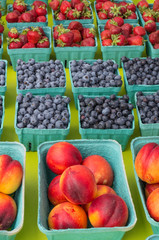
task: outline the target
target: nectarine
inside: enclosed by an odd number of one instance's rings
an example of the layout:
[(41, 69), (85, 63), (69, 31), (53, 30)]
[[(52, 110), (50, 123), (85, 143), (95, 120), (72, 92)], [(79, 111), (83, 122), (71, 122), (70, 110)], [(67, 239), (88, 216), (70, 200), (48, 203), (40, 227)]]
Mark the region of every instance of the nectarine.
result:
[(152, 192), (150, 194), (147, 199), (146, 204), (148, 211), (150, 215), (155, 221), (159, 221), (159, 188), (156, 189)]

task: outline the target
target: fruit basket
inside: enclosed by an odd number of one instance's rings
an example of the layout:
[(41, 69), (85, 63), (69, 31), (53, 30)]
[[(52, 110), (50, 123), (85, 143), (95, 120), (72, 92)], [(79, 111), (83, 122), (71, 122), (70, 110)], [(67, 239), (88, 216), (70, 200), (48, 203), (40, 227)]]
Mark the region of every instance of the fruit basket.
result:
[[(144, 122), (141, 119), (141, 111), (140, 113), (139, 108), (137, 102), (137, 92), (135, 95), (135, 99), (137, 114), (139, 123), (140, 131), (142, 136), (155, 136), (159, 135), (159, 123), (142, 123)], [(142, 92), (144, 96), (152, 95), (155, 93), (153, 92)], [(144, 116), (142, 116), (142, 118), (143, 120)], [(143, 111), (142, 114), (144, 114)]]
[[(81, 111), (79, 98), (78, 100), (78, 110), (79, 128), (79, 133), (81, 134), (81, 138), (84, 139), (113, 139), (120, 143), (122, 148), (122, 151), (125, 151), (126, 148), (130, 137), (133, 133), (135, 128), (135, 122), (136, 121), (132, 120), (132, 126), (128, 127), (130, 128), (116, 129), (112, 129), (111, 126), (106, 128), (107, 129), (99, 129), (84, 127), (82, 127), (81, 122), (80, 111)], [(82, 96), (85, 98), (89, 98), (89, 96)], [(117, 96), (116, 99), (121, 98), (120, 96)], [(134, 114), (132, 110), (133, 119), (134, 118)], [(109, 98), (109, 96), (104, 96), (107, 98)], [(90, 98), (95, 98), (94, 96)], [(95, 97), (99, 97), (101, 96), (97, 96)]]
[[(151, 218), (149, 214), (146, 206), (146, 202), (144, 190), (144, 186), (143, 182), (139, 179), (135, 170), (135, 165), (134, 168), (135, 177), (138, 189), (142, 203), (146, 217), (147, 220), (150, 224), (154, 234), (159, 234), (159, 222), (156, 221), (152, 218)], [(151, 137), (151, 136), (147, 137), (138, 137), (132, 140), (131, 145), (131, 150), (133, 158), (133, 166), (135, 162), (135, 158), (140, 149), (146, 144), (152, 142), (159, 144), (159, 137), (155, 136)]]
[(159, 235), (157, 234), (155, 234), (150, 236), (145, 240), (158, 240), (159, 239)]
[[(130, 85), (128, 82), (127, 75), (126, 77), (126, 72), (124, 68), (124, 64), (125, 63), (121, 62), (121, 66), (123, 70), (123, 73), (124, 81), (127, 93), (129, 96), (130, 100), (134, 106), (135, 108), (135, 93), (139, 91), (146, 92), (157, 91), (159, 89), (159, 85), (158, 84), (154, 85), (150, 85), (138, 84)], [(140, 60), (145, 59), (147, 58), (140, 58)], [(131, 58), (130, 59), (131, 61)]]
[[(97, 21), (97, 24), (100, 25), (105, 25), (105, 23), (109, 20), (107, 19), (100, 19), (97, 13), (96, 6), (96, 1), (94, 1), (94, 9)], [(124, 19), (124, 23), (137, 24), (139, 21), (138, 13), (137, 10), (135, 11), (137, 18), (135, 19)], [(131, 3), (132, 3), (132, 1), (127, 0), (124, 2)], [(123, 2), (119, 0), (117, 0), (119, 1), (115, 1), (115, 3)]]
[[(49, 27), (43, 27), (43, 29), (45, 33), (45, 35), (49, 38), (50, 46), (49, 48), (33, 48), (27, 49), (27, 53), (26, 54), (26, 49), (21, 49), (23, 48), (17, 49), (9, 49), (7, 45), (7, 50), (8, 54), (10, 57), (11, 61), (14, 71), (16, 70), (16, 66), (18, 58), (19, 59), (21, 59), (26, 62), (30, 59), (32, 58), (39, 62), (42, 61), (49, 61), (51, 52), (51, 28)], [(23, 29), (22, 27), (21, 32)]]
[[(78, 108), (77, 99), (78, 101), (78, 95), (85, 95), (90, 96), (101, 95), (99, 96), (105, 95), (109, 95), (113, 94), (117, 95), (121, 89), (121, 86), (111, 87), (79, 87), (75, 87), (73, 81), (71, 71), (71, 60), (69, 63), (69, 70), (71, 83), (72, 87), (72, 91), (74, 96), (74, 100), (76, 108)], [(86, 60), (83, 62), (85, 62), (89, 64), (94, 65), (92, 64), (98, 60)], [(119, 71), (117, 68), (115, 75), (120, 76)]]
[[(33, 3), (35, 0), (25, 0), (25, 3), (29, 5)], [(48, 4), (48, 0), (42, 0), (42, 2), (46, 3), (47, 4)], [(14, 0), (14, 1), (15, 1), (16, 0)]]
[[(10, 29), (14, 27), (18, 29), (19, 31), (21, 28), (28, 27), (35, 27), (40, 26), (38, 27), (43, 27), (48, 25), (48, 13), (46, 16), (46, 22), (17, 22), (11, 23), (7, 22), (7, 27)], [(13, 5), (11, 4), (10, 3), (7, 7), (7, 12), (9, 12), (13, 11)], [(31, 6), (27, 6), (27, 10), (31, 10)]]
[[(147, 55), (152, 57), (153, 58), (159, 57), (159, 49), (155, 49), (149, 40), (148, 34), (147, 36), (146, 47), (146, 51)], [(158, 31), (159, 27), (159, 25), (157, 28)]]
[(24, 198), (25, 178), (25, 166), (26, 152), (25, 147), (21, 144), (17, 142), (0, 142), (0, 155), (7, 154), (13, 158), (20, 162), (23, 168), (23, 176), (22, 183), (18, 190), (15, 192), (14, 197), (13, 197), (17, 205), (17, 216), (14, 222), (9, 230), (1, 230), (0, 233), (0, 239), (7, 240), (14, 240), (17, 233), (22, 229), (24, 220)]
[(116, 62), (120, 67), (120, 61), (121, 57), (125, 56), (129, 58), (141, 57), (143, 52), (144, 52), (145, 47), (145, 43), (144, 41), (144, 45), (140, 46), (135, 45), (119, 46), (103, 46), (100, 34), (104, 29), (104, 26), (100, 25), (99, 24), (98, 29), (99, 36), (101, 48), (103, 59), (104, 60), (112, 59), (116, 61)]
[(0, 60), (0, 65), (1, 67), (1, 62), (4, 62), (5, 68), (4, 78), (4, 82), (3, 86), (1, 82), (0, 89), (0, 95), (3, 95), (4, 96), (7, 89), (7, 61), (5, 60)]
[[(74, 60), (94, 59), (95, 54), (97, 50), (97, 39), (95, 36), (95, 46), (75, 47), (58, 47), (56, 46), (54, 38), (53, 39), (53, 45), (54, 51), (56, 55), (56, 59), (57, 59), (63, 62), (64, 66), (69, 67), (69, 61)], [(92, 24), (85, 24), (84, 27), (89, 28), (94, 28), (96, 27)], [(66, 28), (69, 26), (67, 25), (63, 26)], [(54, 26), (53, 29), (54, 31)]]
[[(32, 128), (25, 126), (20, 127), (16, 124), (18, 124), (18, 115), (19, 105), (17, 101), (16, 103), (15, 118), (14, 125), (16, 133), (18, 136), (20, 142), (26, 147), (26, 151), (37, 151), (37, 148), (40, 143), (54, 139), (55, 140), (59, 139), (61, 140), (65, 139), (69, 132), (70, 128), (70, 108), (68, 103), (67, 105), (67, 110), (69, 114), (69, 120), (66, 128), (58, 127), (57, 129), (56, 125), (49, 128), (38, 127)], [(33, 95), (31, 98), (33, 97), (34, 99), (38, 96)], [(42, 114), (43, 116), (43, 113), (39, 113), (40, 115)], [(67, 97), (62, 97), (63, 99)], [(41, 97), (45, 97), (46, 95), (45, 96), (41, 96)], [(30, 115), (29, 119), (31, 117)]]
[[(140, 12), (139, 8), (137, 6), (137, 11), (139, 18), (140, 25), (143, 26), (145, 25), (145, 21), (144, 21), (141, 13)], [(149, 4), (149, 8), (152, 9), (153, 9), (153, 4)], [(159, 26), (159, 23), (157, 22), (156, 21), (156, 25)]]
[[(123, 198), (128, 206), (129, 214), (127, 225), (122, 227), (102, 228), (104, 227), (97, 228), (93, 228), (89, 225), (88, 229), (73, 229), (53, 230), (49, 230), (47, 223), (48, 214), (51, 208), (47, 195), (47, 191), (48, 185), (52, 179), (56, 175), (47, 168), (46, 163), (46, 155), (49, 149), (56, 141), (47, 142), (42, 144), (38, 147), (38, 160), (39, 164), (38, 171), (38, 189), (39, 193), (38, 204), (38, 226), (40, 230), (46, 235), (48, 239), (52, 240), (63, 239), (71, 239), (69, 240), (78, 239), (90, 239), (97, 238), (101, 240), (107, 239), (116, 240), (121, 240), (125, 232), (133, 228), (136, 222), (136, 215), (133, 203), (131, 197), (126, 177), (122, 155), (121, 148), (119, 144), (115, 141), (109, 140), (99, 140), (72, 140), (66, 141), (77, 147), (81, 153), (83, 158), (89, 155), (96, 154), (102, 155), (111, 165), (113, 169), (115, 176), (113, 187), (117, 194)], [(123, 186), (122, 188), (119, 186)]]
[[(49, 69), (50, 67), (50, 70), (48, 74), (47, 72), (45, 75), (42, 81), (43, 82), (41, 87), (39, 87), (37, 78), (34, 78), (30, 80), (28, 76), (27, 80), (25, 80), (26, 84), (27, 85), (23, 88), (21, 88), (21, 85), (23, 85), (23, 80), (18, 80), (18, 72), (16, 70), (16, 74), (17, 86), (16, 88), (17, 94), (22, 93), (20, 94), (25, 94), (28, 92), (29, 92), (35, 95), (42, 95), (49, 94), (52, 96), (59, 95), (63, 96), (65, 94), (66, 88), (66, 74), (65, 69), (63, 63), (58, 60), (55, 61), (51, 60), (48, 62), (43, 62), (39, 63), (34, 62), (34, 66), (40, 64), (42, 69), (46, 67)], [(47, 77), (49, 73), (53, 70), (54, 73), (53, 78), (60, 69), (59, 75), (60, 73), (62, 76), (62, 70), (64, 74), (65, 83), (61, 87), (60, 85), (56, 86), (53, 87), (53, 86), (48, 87), (46, 86), (47, 82), (46, 83), (45, 76)], [(35, 61), (32, 59), (25, 65), (27, 66), (27, 69), (31, 66), (33, 65), (32, 60)], [(59, 66), (59, 69), (52, 68), (51, 69), (51, 64), (57, 63), (55, 62), (59, 63), (55, 66), (57, 67)], [(56, 76), (56, 80), (59, 80), (61, 76), (58, 75), (59, 77)], [(33, 85), (31, 89), (29, 86), (30, 82)], [(46, 66), (45, 65), (45, 64), (49, 64), (50, 62), (50, 65)], [(51, 81), (48, 77), (49, 81), (48, 79), (49, 83)], [(28, 66), (27, 64), (29, 64), (30, 61), (30, 65)], [(20, 78), (21, 76), (21, 75), (19, 76)], [(53, 83), (55, 82), (53, 81), (52, 81)], [(60, 66), (58, 65), (60, 64)], [(59, 85), (59, 81), (58, 82)], [(18, 65), (17, 66), (18, 68)], [(37, 72), (38, 74), (38, 71)]]

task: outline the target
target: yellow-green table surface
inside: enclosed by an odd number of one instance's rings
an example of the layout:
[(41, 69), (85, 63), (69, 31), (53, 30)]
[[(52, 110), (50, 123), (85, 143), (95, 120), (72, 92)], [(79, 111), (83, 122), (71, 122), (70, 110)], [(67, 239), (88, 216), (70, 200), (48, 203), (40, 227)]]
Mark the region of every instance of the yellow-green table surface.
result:
[[(37, 152), (27, 152), (26, 156), (25, 183), (25, 201), (24, 224), (22, 230), (18, 233), (15, 239), (18, 240), (46, 240), (47, 238), (44, 234), (39, 231), (37, 224), (38, 202), (38, 159)], [(145, 240), (148, 236), (152, 235), (152, 230), (149, 223), (147, 222), (143, 208), (140, 198), (135, 180), (132, 161), (132, 157), (130, 147), (130, 142), (134, 138), (140, 136), (140, 133), (136, 114), (135, 110), (135, 130), (133, 135), (128, 145), (127, 149), (123, 153), (124, 162), (128, 181), (132, 197), (134, 203), (137, 216), (137, 222), (135, 226), (132, 230), (128, 232), (124, 235), (123, 240)], [(6, 24), (5, 17), (2, 17), (5, 23), (4, 40), (4, 48), (3, 59), (7, 59), (8, 61), (7, 86), (7, 90), (5, 96), (5, 111), (4, 126), (1, 141), (19, 141), (14, 128), (15, 105), (16, 95), (16, 74), (9, 63), (10, 61), (9, 57), (7, 53), (7, 44), (6, 39), (8, 30)], [(65, 94), (71, 98), (70, 108), (71, 106), (71, 123), (70, 132), (67, 139), (80, 139), (78, 124), (78, 112), (75, 108), (69, 75), (68, 69), (66, 69), (67, 77), (67, 85)], [(98, 41), (98, 49), (95, 59), (102, 58), (102, 53), (101, 55), (99, 40)], [(49, 9), (49, 25), (51, 28), (53, 24), (52, 19), (51, 11)], [(125, 94), (125, 89), (123, 84), (120, 94)], [(52, 50), (51, 59), (55, 59), (55, 55)], [(153, 4), (153, 0), (148, 2)], [(97, 27), (95, 18), (94, 22)], [(122, 75), (122, 71), (120, 68), (120, 72)], [(133, 1), (136, 3), (139, 1)]]

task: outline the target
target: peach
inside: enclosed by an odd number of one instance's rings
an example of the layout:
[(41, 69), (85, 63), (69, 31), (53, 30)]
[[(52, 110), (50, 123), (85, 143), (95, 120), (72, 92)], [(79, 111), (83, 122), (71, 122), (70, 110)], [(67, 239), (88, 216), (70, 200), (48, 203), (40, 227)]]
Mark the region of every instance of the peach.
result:
[[(105, 185), (97, 185), (97, 191), (96, 198), (104, 194), (113, 193), (111, 194), (116, 194), (114, 190), (110, 187)], [(88, 212), (88, 210), (91, 204), (91, 202), (83, 206), (85, 211)]]
[(47, 165), (51, 171), (57, 174), (61, 174), (66, 168), (71, 166), (80, 164), (82, 161), (82, 157), (80, 151), (73, 145), (67, 142), (59, 142), (54, 144), (49, 148), (49, 149), (47, 153), (46, 160)]
[(159, 196), (159, 188), (156, 189), (152, 192), (150, 194), (147, 199), (146, 204), (148, 211), (150, 215), (155, 221), (159, 221), (159, 200), (158, 202)]
[(138, 176), (141, 180), (146, 182), (147, 183), (151, 184), (158, 183), (159, 181), (159, 145), (158, 145), (155, 143), (148, 143), (143, 146), (138, 153), (135, 160), (135, 169)]
[(127, 222), (128, 218), (128, 208), (124, 200), (119, 196), (114, 194), (109, 193), (100, 196), (93, 200), (89, 208), (88, 212), (88, 216), (92, 226), (97, 227), (116, 227), (125, 226)]
[(155, 190), (157, 188), (159, 188), (159, 183), (154, 184), (150, 184), (146, 183), (145, 188), (145, 193), (146, 199), (147, 199), (151, 192)]
[(56, 176), (54, 179), (53, 179), (49, 185), (48, 190), (48, 198), (53, 205), (56, 205), (67, 201), (60, 188), (60, 183), (59, 185), (61, 175)]
[(0, 155), (0, 192), (7, 194), (11, 194), (16, 191), (19, 187), (21, 183), (23, 175), (23, 169), (21, 165), (21, 163), (16, 160), (14, 160), (8, 155)]
[(89, 156), (84, 159), (82, 164), (90, 169), (93, 173), (95, 177), (96, 183), (102, 185), (100, 184), (104, 184), (110, 186), (111, 186), (113, 182), (113, 171), (110, 165), (105, 158), (102, 157), (98, 155), (92, 155), (90, 156)]
[(97, 187), (93, 173), (86, 167), (81, 165), (75, 165), (66, 169), (62, 174), (60, 180), (60, 187), (64, 195), (69, 202), (76, 204), (85, 204), (90, 202), (95, 198), (97, 190)]
[(80, 206), (72, 204), (73, 203), (68, 202), (64, 202), (64, 203), (59, 204), (53, 208), (49, 214), (48, 219), (48, 225), (50, 229), (59, 229), (76, 228), (86, 228), (87, 226), (87, 216), (84, 210)]
[(6, 229), (10, 228), (14, 221), (16, 217), (17, 211), (17, 207), (15, 202), (13, 198), (8, 195), (4, 194), (5, 193), (0, 193), (0, 230), (8, 230)]

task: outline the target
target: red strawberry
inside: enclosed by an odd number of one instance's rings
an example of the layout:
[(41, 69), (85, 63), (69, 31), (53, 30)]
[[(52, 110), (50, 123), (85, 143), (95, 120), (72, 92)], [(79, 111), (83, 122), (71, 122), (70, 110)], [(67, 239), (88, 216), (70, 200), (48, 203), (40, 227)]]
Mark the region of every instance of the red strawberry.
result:
[(98, 2), (95, 7), (97, 11), (102, 10), (103, 3), (102, 2)]
[(156, 24), (157, 23), (151, 20), (150, 20), (146, 22), (144, 27), (145, 29), (148, 33), (155, 32), (157, 27)]
[(102, 31), (100, 35), (101, 35), (101, 39), (103, 40), (106, 39), (110, 39), (111, 37), (110, 30), (105, 29), (107, 30)]
[(144, 28), (145, 27), (139, 26), (135, 26), (137, 27), (134, 27), (133, 31), (134, 35), (138, 35), (143, 36), (147, 33), (146, 32)]
[(26, 13), (22, 13), (21, 17), (22, 21), (27, 22), (32, 22), (33, 21), (33, 17), (32, 16), (29, 12), (24, 12)]
[(159, 43), (155, 43), (157, 44), (154, 44), (154, 47), (153, 45), (154, 49), (159, 49)]
[(2, 40), (0, 35), (0, 48), (2, 44)]
[(78, 0), (71, 0), (71, 7), (74, 8), (76, 4), (78, 4), (82, 1)]
[(105, 46), (111, 46), (112, 44), (112, 40), (110, 39), (105, 39), (102, 41), (102, 45)]
[(4, 29), (4, 27), (2, 23), (0, 21), (0, 33), (3, 33)]
[(71, 6), (70, 2), (69, 2), (65, 0), (63, 1), (62, 2), (60, 8), (61, 13), (66, 14), (71, 7)]
[(121, 2), (120, 1), (120, 5), (119, 3), (121, 13), (124, 14), (127, 10), (127, 2), (123, 2), (125, 1)]
[(129, 38), (127, 38), (128, 44), (129, 45), (143, 45), (143, 37), (142, 37), (138, 35), (137, 36), (133, 36)]
[(121, 27), (116, 26), (112, 26), (110, 29), (110, 34), (112, 35), (116, 34), (120, 34), (122, 30)]
[(94, 28), (83, 28), (82, 35), (83, 39), (88, 38), (95, 38), (95, 35), (96, 33)]
[(22, 18), (22, 16), (21, 14), (18, 18), (18, 22), (24, 22)]
[(159, 11), (159, 1), (157, 0), (155, 0), (153, 6), (153, 10), (155, 11)]
[(102, 9), (106, 11), (109, 11), (107, 10), (111, 7), (114, 7), (114, 3), (110, 1), (107, 1), (103, 3)]
[(19, 16), (21, 16), (21, 13), (17, 10), (12, 11), (17, 14)]
[(76, 43), (74, 43), (70, 46), (73, 47), (80, 47), (80, 45)]
[(83, 27), (81, 23), (77, 21), (73, 21), (71, 22), (70, 22), (67, 28), (71, 30), (75, 30), (74, 29), (81, 31), (83, 30)]
[(138, 2), (137, 6), (141, 11), (141, 9), (145, 9), (149, 7), (149, 4), (146, 2), (148, 1), (142, 0)]
[(56, 41), (58, 46), (62, 47), (71, 46), (72, 42), (73, 44), (74, 34), (71, 32), (67, 32), (65, 33), (60, 35)]
[(27, 35), (20, 34), (19, 37), (19, 38), (22, 43), (22, 45), (24, 45), (28, 42)]
[(36, 18), (36, 22), (46, 22), (46, 20), (47, 20), (45, 16), (39, 16)]
[(134, 3), (128, 3), (127, 5), (127, 9), (132, 11), (135, 12), (136, 11), (136, 7)]
[(70, 9), (67, 14), (67, 18), (70, 20), (79, 19), (80, 15), (80, 12), (75, 9)]
[(86, 38), (85, 40), (84, 38), (81, 42), (81, 46), (95, 46), (95, 42), (94, 38)]
[(117, 22), (112, 19), (109, 19), (106, 23), (104, 29), (110, 29), (112, 25), (113, 26), (118, 26)]
[(46, 7), (43, 5), (42, 5), (37, 8), (35, 9), (37, 10), (35, 10), (38, 16), (45, 16), (47, 13)]
[(82, 12), (83, 11), (85, 6), (83, 2), (81, 2), (77, 4), (76, 3), (75, 8), (76, 10)]
[(36, 9), (32, 9), (28, 11), (31, 15), (35, 18), (38, 16), (35, 10)]
[(119, 16), (123, 15), (122, 14), (121, 9), (120, 11), (120, 7), (117, 7), (115, 4), (114, 6), (109, 8), (108, 11), (108, 18), (113, 18)]
[(151, 10), (149, 11), (147, 11), (143, 12), (142, 16), (144, 21), (146, 22), (150, 20), (155, 21), (155, 19), (153, 15)]
[(56, 15), (56, 19), (59, 20), (66, 20), (66, 16), (62, 13), (60, 12)]
[(126, 23), (120, 28), (122, 29), (122, 33), (125, 37), (129, 37), (129, 36), (132, 32), (132, 25), (128, 23)]
[(9, 47), (7, 48), (11, 49), (15, 49), (20, 48), (22, 47), (22, 43), (21, 43), (20, 39), (16, 38), (18, 39), (11, 38), (9, 41)]
[(34, 6), (34, 9), (38, 8), (39, 6), (44, 5), (47, 9), (47, 4), (42, 1), (37, 1), (39, 0), (35, 1), (34, 1), (32, 5)]
[(124, 15), (125, 19), (136, 19), (137, 17), (136, 13), (130, 10), (129, 11), (128, 9)]
[(98, 14), (99, 19), (103, 20), (108, 18), (107, 14), (105, 10), (101, 10), (103, 11), (99, 11)]
[(60, 5), (60, 1), (58, 0), (54, 0), (50, 2), (49, 5), (51, 8), (51, 9), (55, 11), (59, 9)]
[(16, 0), (15, 2), (14, 0), (13, 6), (13, 10), (16, 10), (20, 12), (21, 13), (25, 12), (27, 8), (27, 7), (24, 1)]
[(9, 24), (10, 23), (18, 22), (18, 14), (15, 12), (11, 12), (7, 14), (6, 16), (6, 20)]
[(36, 44), (41, 38), (41, 33), (39, 29), (37, 28), (32, 27), (27, 33), (28, 42), (30, 42)]
[(38, 41), (37, 46), (37, 48), (49, 48), (50, 47), (50, 43), (48, 37), (44, 36)]
[(35, 44), (29, 42), (25, 44), (21, 47), (24, 48), (36, 48)]
[(151, 33), (150, 32), (149, 39), (149, 40), (153, 46), (155, 43), (159, 43), (159, 30), (156, 31)]
[(42, 36), (45, 36), (45, 33), (42, 27), (37, 27), (41, 33)]
[(80, 31), (78, 30), (72, 30), (70, 31), (74, 34), (73, 43), (78, 43), (82, 41), (82, 37)]
[(81, 15), (80, 19), (91, 19), (92, 15), (91, 11), (87, 10), (87, 11), (81, 13)]
[(117, 26), (121, 27), (124, 23), (124, 21), (122, 17), (114, 17), (113, 19), (116, 23), (117, 21)]
[(18, 38), (19, 37), (19, 33), (17, 29), (14, 27), (10, 29), (8, 33), (8, 37), (13, 38)]
[(123, 35), (112, 35), (112, 37), (111, 37), (113, 41), (112, 44), (113, 45), (118, 46), (122, 46), (126, 45), (126, 37)]

